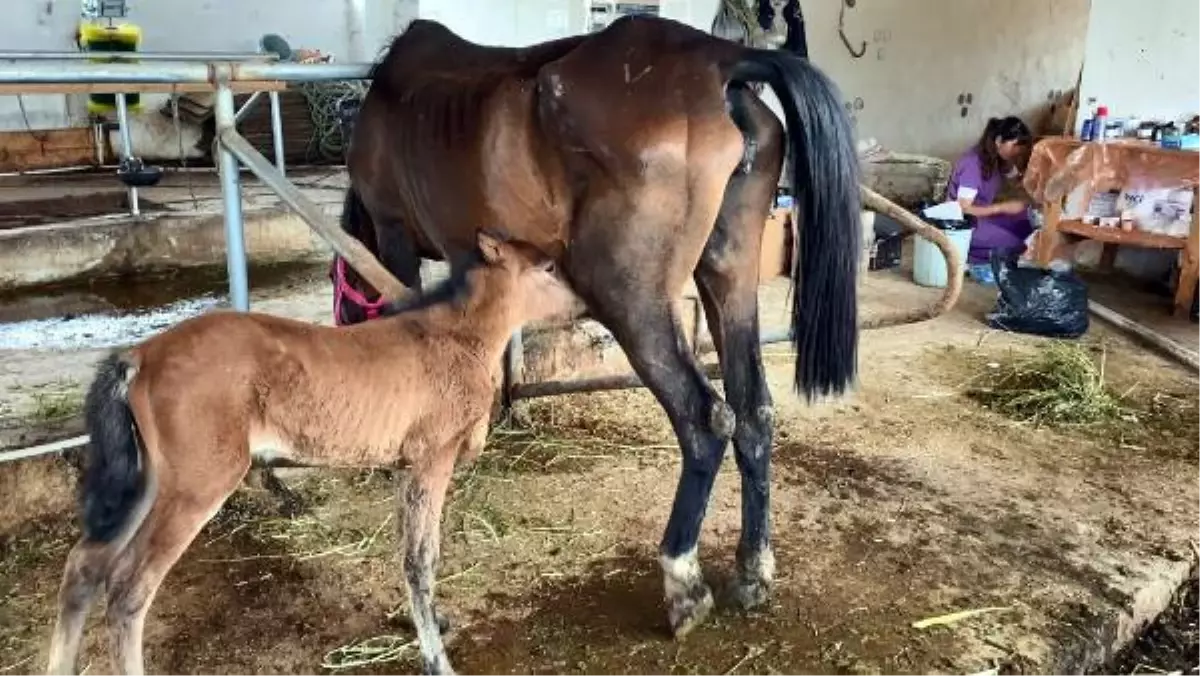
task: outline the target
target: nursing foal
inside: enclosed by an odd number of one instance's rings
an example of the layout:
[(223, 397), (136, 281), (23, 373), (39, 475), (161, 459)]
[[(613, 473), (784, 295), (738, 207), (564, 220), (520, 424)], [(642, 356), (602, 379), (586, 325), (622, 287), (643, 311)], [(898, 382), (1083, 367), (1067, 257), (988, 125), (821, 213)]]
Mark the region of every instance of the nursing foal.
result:
[(254, 461), (271, 464), (367, 467), (408, 464), (411, 477), (399, 498), (407, 512), (403, 537), (404, 566), (411, 610), (428, 673), (450, 672), (432, 600), (443, 501), (457, 458), (472, 459), (484, 446), (501, 354), (512, 332), (525, 322), (548, 317), (569, 306), (570, 292), (558, 282), (548, 262), (528, 247), (480, 233), (475, 259), (441, 288), (375, 322), (342, 328), (323, 327), (261, 314), (220, 312), (194, 318), (102, 362), (86, 399), (86, 420), (91, 443), (80, 496), (83, 536), (67, 556), (48, 665), (50, 673), (74, 673), (87, 612), (102, 583), (107, 586), (107, 621), (118, 673), (143, 673), (142, 624), (163, 577), (238, 485)]

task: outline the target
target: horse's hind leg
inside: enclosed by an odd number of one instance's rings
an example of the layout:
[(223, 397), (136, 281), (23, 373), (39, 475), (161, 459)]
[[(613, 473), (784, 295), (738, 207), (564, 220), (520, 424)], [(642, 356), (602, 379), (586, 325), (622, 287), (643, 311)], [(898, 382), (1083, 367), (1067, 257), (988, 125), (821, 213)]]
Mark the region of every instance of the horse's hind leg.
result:
[[(633, 207), (619, 212), (596, 204), (580, 225), (572, 251), (581, 252), (578, 258), (568, 255), (567, 273), (577, 293), (586, 301), (594, 317), (610, 329), (637, 373), (665, 409), (681, 446), (683, 465), (669, 520), (660, 546), (670, 629), (680, 638), (702, 621), (714, 604), (711, 592), (703, 579), (697, 553), (698, 538), (713, 484), (735, 425), (735, 416), (703, 374), (699, 363), (688, 346), (676, 305), (684, 283), (694, 268), (717, 213), (721, 191), (729, 172), (711, 183), (692, 187), (666, 185), (660, 190), (647, 185), (644, 192), (630, 195)], [(691, 193), (692, 199), (679, 205), (673, 198)], [(680, 228), (678, 213), (687, 213), (687, 222)]]
[[(138, 532), (116, 561), (108, 580), (108, 603), (106, 616), (117, 673), (144, 674), (143, 635), (145, 616), (163, 579), (207, 522), (214, 516), (245, 474), (249, 466), (248, 451), (241, 456), (247, 460), (242, 467), (224, 469), (219, 475), (191, 466), (177, 468), (169, 475), (160, 478), (160, 488), (154, 504)], [(212, 458), (212, 454), (195, 454), (195, 457)]]
[(769, 110), (743, 89), (731, 89), (728, 95), (734, 119), (747, 137), (745, 161), (728, 183), (717, 224), (708, 241), (696, 271), (695, 277), (721, 363), (725, 394), (737, 420), (733, 443), (742, 488), (742, 530), (737, 552), (738, 573), (733, 590), (736, 600), (746, 608), (760, 604), (768, 597), (774, 574), (774, 558), (770, 543), (770, 467), (773, 433), (773, 407), (761, 357), (757, 295), (762, 232), (779, 174), (782, 151), (782, 131)]
[(435, 575), (440, 553), (440, 530), (443, 505), (453, 470), (455, 453), (436, 451), (414, 465), (401, 493), (403, 514), (403, 557), (411, 617), (417, 633), (423, 661), (424, 674), (452, 674), (453, 670), (446, 655), (441, 635), (441, 619), (434, 607)]

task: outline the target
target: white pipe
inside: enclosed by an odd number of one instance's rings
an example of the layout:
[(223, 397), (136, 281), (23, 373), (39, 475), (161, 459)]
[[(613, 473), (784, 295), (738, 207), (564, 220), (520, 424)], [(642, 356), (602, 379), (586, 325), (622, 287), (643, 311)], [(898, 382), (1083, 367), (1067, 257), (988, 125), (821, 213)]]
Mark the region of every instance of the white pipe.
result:
[(85, 445), (91, 440), (87, 434), (76, 437), (11, 451), (0, 452), (0, 463), (60, 452)]

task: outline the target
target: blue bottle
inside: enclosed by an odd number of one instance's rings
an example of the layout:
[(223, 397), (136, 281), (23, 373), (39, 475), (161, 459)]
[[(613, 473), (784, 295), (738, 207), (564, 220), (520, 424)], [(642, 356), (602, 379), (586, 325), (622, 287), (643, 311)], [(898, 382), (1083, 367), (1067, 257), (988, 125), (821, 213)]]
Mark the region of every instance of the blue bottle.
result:
[(1084, 120), (1081, 130), (1080, 136), (1080, 140), (1086, 142), (1092, 141), (1094, 137), (1094, 118), (1089, 118)]

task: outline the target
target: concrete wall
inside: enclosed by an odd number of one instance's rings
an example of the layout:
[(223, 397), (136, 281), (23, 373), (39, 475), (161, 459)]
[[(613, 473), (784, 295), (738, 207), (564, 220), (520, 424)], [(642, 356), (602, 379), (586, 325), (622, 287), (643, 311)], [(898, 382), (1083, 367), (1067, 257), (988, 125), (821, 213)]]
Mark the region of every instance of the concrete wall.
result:
[[(1156, 0), (1136, 6), (1124, 0), (1093, 0), (1086, 46), (1085, 65), (1081, 89), (1081, 102), (1092, 100), (1109, 107), (1111, 117), (1171, 120), (1200, 112), (1200, 6), (1195, 0)], [(1077, 121), (1077, 130), (1084, 120), (1082, 115)]]
[[(847, 11), (846, 32), (853, 44), (868, 41), (867, 55), (853, 60), (838, 36), (836, 3), (808, 1), (804, 8), (811, 13), (809, 37), (813, 57), (842, 85), (846, 97), (863, 107), (855, 112), (860, 136), (877, 137), (887, 148), (953, 158), (976, 140), (989, 117), (1016, 113), (1031, 120), (1044, 112), (1055, 93), (1073, 87), (1079, 76), (1087, 28), (1088, 0), (886, 0), (874, 0)], [(959, 104), (960, 94), (970, 103)]]
[[(0, 50), (74, 50), (74, 31), (80, 12), (80, 0), (8, 0), (3, 7), (4, 21), (0, 23)], [(0, 96), (0, 130), (26, 130), (26, 118), (31, 129), (60, 128), (70, 125), (71, 113), (65, 96), (21, 96)], [(21, 113), (21, 103), (26, 114)]]
[(839, 85), (852, 105), (860, 138), (873, 137), (892, 150), (954, 158), (977, 139), (988, 117), (1019, 114), (1032, 122), (1047, 109), (1052, 93), (1075, 87), (1083, 58), (1089, 6), (1089, 0), (870, 0), (845, 11), (845, 33), (853, 46), (868, 45), (862, 59), (853, 59), (838, 35), (838, 1), (806, 0), (803, 4), (811, 56)]

